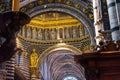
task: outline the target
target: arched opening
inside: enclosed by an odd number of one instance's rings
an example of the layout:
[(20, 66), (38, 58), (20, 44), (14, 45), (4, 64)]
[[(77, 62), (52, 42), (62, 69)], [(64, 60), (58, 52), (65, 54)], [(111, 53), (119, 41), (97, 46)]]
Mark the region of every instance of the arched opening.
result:
[(81, 22), (72, 16), (67, 13), (62, 12), (50, 11), (48, 12), (47, 12), (40, 14), (35, 15), (31, 20), (31, 22), (22, 29), (19, 35), (21, 36), (18, 36), (26, 40), (36, 42), (46, 42), (44, 41), (50, 42), (54, 40), (54, 42), (58, 42), (59, 41), (60, 43), (60, 39), (62, 41), (69, 41), (80, 40), (82, 38), (89, 38), (89, 44), (91, 43), (90, 36), (89, 32), (82, 22)]
[[(29, 14), (32, 19), (30, 24), (26, 25), (21, 31), (19, 36), (18, 36), (20, 44), (25, 46), (21, 46), (29, 53), (31, 53), (31, 51), (34, 47), (35, 44), (36, 51), (39, 55), (38, 64), (38, 70), (42, 65), (43, 67), (39, 70), (42, 70), (42, 74), (45, 79), (46, 80), (62, 80), (64, 76), (76, 74), (75, 76), (79, 77), (78, 78), (78, 80), (80, 79), (84, 80), (85, 79), (84, 74), (84, 70), (81, 65), (77, 65), (74, 61), (74, 55), (77, 54), (82, 53), (79, 51), (83, 50), (84, 47), (93, 43), (94, 43), (93, 37), (94, 37), (93, 27), (91, 22), (89, 18), (82, 12), (76, 8), (73, 7), (68, 5), (62, 4), (44, 4), (30, 9), (25, 13)], [(60, 43), (65, 44), (67, 44), (67, 48), (63, 45), (56, 45)], [(62, 66), (60, 67), (52, 68), (56, 66)], [(52, 65), (52, 60), (54, 63), (54, 65)], [(74, 48), (69, 47), (71, 46), (74, 46)], [(57, 54), (58, 53), (62, 53), (61, 55)], [(59, 55), (61, 58), (60, 60)], [(26, 43), (25, 45), (23, 44)], [(54, 45), (54, 50), (53, 48)], [(70, 68), (65, 68), (68, 67)], [(49, 61), (48, 59), (49, 57)], [(48, 74), (47, 72), (48, 70)]]
[[(45, 12), (40, 14), (36, 14), (36, 16), (34, 16), (29, 24), (23, 27), (18, 37), (21, 39), (25, 40), (25, 41), (34, 43), (36, 42), (38, 44), (51, 44), (66, 43), (72, 45), (75, 43), (75, 47), (76, 47), (82, 51), (83, 49), (84, 51), (84, 47), (90, 45), (92, 41), (91, 38), (91, 33), (90, 35), (89, 31), (84, 24), (74, 17), (70, 15), (67, 13), (63, 12), (49, 11), (50, 12)], [(40, 53), (44, 52), (39, 50), (38, 52)], [(45, 46), (47, 47), (46, 49), (49, 47)]]
[[(78, 54), (82, 53), (79, 51), (84, 48), (86, 46), (91, 44), (91, 41), (89, 32), (85, 25), (77, 19), (67, 13), (63, 12), (55, 11), (47, 11), (49, 12), (45, 12), (32, 17), (30, 24), (26, 25), (21, 31), (19, 35), (19, 38), (32, 43), (29, 43), (33, 45), (28, 46), (27, 47), (28, 53), (31, 53), (34, 46), (33, 46), (34, 43), (37, 52), (40, 56), (39, 55), (38, 65), (38, 69), (41, 65), (42, 67), (42, 74), (44, 79), (47, 80), (61, 80), (63, 79), (63, 75), (72, 75), (76, 74), (76, 75), (78, 78), (78, 80), (80, 79), (84, 80), (85, 79), (84, 74), (84, 70), (81, 65), (78, 66), (74, 61), (74, 54)], [(53, 53), (52, 52), (57, 51), (59, 50), (63, 50), (64, 55), (60, 55), (62, 58), (61, 61), (63, 60), (64, 61), (59, 64), (56, 64), (60, 62), (54, 62), (56, 66), (58, 65), (62, 65), (61, 67), (57, 67), (55, 68), (57, 69), (51, 72), (51, 67), (47, 67), (53, 63), (49, 64), (48, 59), (47, 61), (48, 56), (52, 56), (54, 58), (55, 56), (51, 54), (55, 54), (57, 52)], [(64, 57), (69, 57), (68, 61), (62, 57)], [(67, 54), (66, 50), (71, 53), (65, 56), (65, 54)], [(71, 45), (75, 47), (76, 48), (71, 48), (70, 44)], [(55, 73), (58, 71), (59, 71), (63, 73)], [(62, 44), (69, 44), (67, 45), (60, 45)], [(58, 60), (54, 59), (52, 60), (56, 61)], [(52, 46), (54, 46), (54, 50), (53, 48)], [(52, 66), (52, 70), (53, 68), (54, 66)], [(64, 53), (65, 50), (66, 53)], [(65, 63), (65, 64), (62, 63), (66, 62)], [(59, 59), (58, 56), (57, 58)], [(66, 68), (69, 67), (71, 68)], [(54, 75), (57, 74), (59, 75)], [(46, 55), (46, 59), (45, 57)], [(51, 57), (50, 59), (52, 59)], [(42, 33), (39, 33), (40, 32)], [(66, 46), (68, 47), (65, 47)], [(52, 55), (49, 55), (50, 54)], [(70, 62), (72, 63), (69, 63)], [(67, 64), (68, 63), (70, 64)], [(80, 75), (82, 76), (79, 76)]]
[(78, 78), (76, 76), (70, 75), (68, 76), (63, 77), (63, 79), (61, 80), (78, 80)]
[(84, 14), (86, 13), (84, 13), (80, 10), (67, 5), (61, 4), (44, 4), (46, 5), (42, 5), (31, 9), (25, 12), (31, 16), (31, 18), (33, 18), (37, 15), (51, 12), (56, 12), (66, 14), (73, 17), (73, 18), (77, 20), (81, 23), (82, 23), (82, 24), (86, 30), (87, 30), (90, 37), (90, 44), (94, 44), (95, 43), (94, 38), (95, 34), (94, 36), (94, 29), (93, 24), (89, 18)]
[[(85, 80), (84, 68), (80, 65), (75, 62), (74, 59), (74, 55), (79, 54), (81, 54), (81, 52), (75, 48), (71, 46), (68, 47), (67, 45), (61, 45), (63, 46), (59, 46), (58, 48), (55, 46), (52, 47), (54, 48), (49, 49), (43, 53), (41, 53), (45, 55), (41, 57), (43, 57), (41, 62), (42, 63), (38, 65), (38, 67), (42, 75), (45, 80), (66, 80), (70, 78), (72, 78), (76, 80)], [(40, 58), (39, 60), (41, 60)]]

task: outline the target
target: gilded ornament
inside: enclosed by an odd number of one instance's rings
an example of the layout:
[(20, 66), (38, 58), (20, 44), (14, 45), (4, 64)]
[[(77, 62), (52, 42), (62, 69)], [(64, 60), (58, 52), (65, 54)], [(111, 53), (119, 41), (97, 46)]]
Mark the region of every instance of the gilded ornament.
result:
[(20, 11), (22, 12), (26, 12), (26, 8), (21, 8)]
[(94, 18), (93, 14), (89, 14), (89, 18), (92, 19)]
[(33, 2), (32, 4), (31, 2), (29, 5), (29, 8), (33, 8), (34, 6)]
[(90, 45), (86, 45), (88, 46), (85, 46), (83, 50), (85, 51), (89, 51), (90, 49)]
[(30, 56), (30, 63), (31, 67), (36, 67), (38, 58), (38, 54), (36, 53), (36, 49), (34, 48), (33, 47), (32, 52)]
[(66, 4), (68, 5), (72, 5), (72, 2), (71, 1), (67, 1)]
[(39, 0), (38, 3), (39, 4), (43, 4), (44, 2), (44, 0)]
[(85, 8), (84, 8), (81, 10), (85, 13), (87, 13), (87, 9)]
[(94, 49), (95, 45), (86, 45), (83, 50), (85, 52), (90, 52), (94, 51)]
[(48, 2), (53, 2), (55, 0), (48, 0)]
[(80, 8), (80, 4), (75, 4), (76, 9), (77, 8)]
[(59, 1), (59, 3), (64, 1), (62, 0), (57, 0), (58, 3)]

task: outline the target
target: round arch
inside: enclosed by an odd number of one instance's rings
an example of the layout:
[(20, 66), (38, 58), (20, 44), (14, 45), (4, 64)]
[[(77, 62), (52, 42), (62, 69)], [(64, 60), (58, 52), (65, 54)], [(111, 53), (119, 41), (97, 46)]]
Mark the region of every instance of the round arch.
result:
[(47, 55), (54, 51), (61, 50), (67, 50), (71, 51), (75, 53), (75, 55), (79, 55), (77, 54), (81, 55), (83, 53), (81, 51), (74, 47), (70, 45), (68, 45), (64, 43), (59, 43), (61, 44), (58, 44), (47, 49), (42, 53), (40, 54), (38, 60), (37, 67), (38, 69), (44, 59)]
[(78, 20), (85, 26), (88, 31), (88, 32), (90, 35), (91, 44), (94, 44), (95, 43), (94, 38), (95, 35), (93, 34), (95, 34), (94, 31), (93, 23), (91, 21), (83, 12), (78, 9), (71, 6), (70, 6), (63, 4), (47, 4), (39, 6), (29, 9), (28, 11), (25, 12), (30, 15), (31, 18), (37, 15), (47, 12), (53, 11), (54, 13), (54, 11), (66, 13), (72, 16)]

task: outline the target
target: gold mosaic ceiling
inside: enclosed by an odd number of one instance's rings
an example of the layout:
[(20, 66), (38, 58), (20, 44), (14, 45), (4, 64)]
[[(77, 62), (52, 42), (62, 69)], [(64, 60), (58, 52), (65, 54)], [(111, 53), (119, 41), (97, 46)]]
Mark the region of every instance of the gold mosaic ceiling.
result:
[(31, 22), (28, 24), (28, 26), (40, 28), (62, 28), (66, 27), (77, 26), (81, 24), (78, 20), (67, 14), (58, 12), (45, 12), (47, 13), (40, 14), (32, 18)]
[(54, 42), (53, 41), (55, 42), (55, 40), (59, 41), (60, 39), (69, 40), (70, 40), (70, 39), (74, 41), (76, 38), (77, 40), (81, 39), (82, 36), (88, 35), (88, 33), (86, 29), (82, 24), (81, 22), (80, 22), (76, 19), (69, 15), (64, 13), (54, 12), (50, 12), (42, 14), (41, 14), (33, 17), (30, 23), (23, 28), (20, 33), (19, 37), (27, 41), (37, 42), (41, 42), (47, 40)]

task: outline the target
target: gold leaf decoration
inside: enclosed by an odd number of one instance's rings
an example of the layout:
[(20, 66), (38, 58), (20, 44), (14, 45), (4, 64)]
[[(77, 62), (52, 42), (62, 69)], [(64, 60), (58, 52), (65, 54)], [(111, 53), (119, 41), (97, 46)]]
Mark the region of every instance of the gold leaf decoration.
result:
[(85, 13), (87, 13), (87, 9), (85, 8), (84, 8), (81, 10)]
[(94, 18), (93, 14), (89, 14), (89, 18), (91, 19), (95, 19)]
[(71, 1), (67, 1), (66, 4), (68, 5), (72, 5), (72, 2)]
[(38, 3), (39, 4), (43, 4), (44, 2), (44, 0), (39, 0)]
[(53, 2), (55, 0), (48, 0), (48, 2)]
[(33, 2), (32, 4), (31, 2), (29, 5), (29, 8), (33, 8), (34, 6)]
[(77, 8), (80, 8), (80, 4), (75, 4), (76, 9)]
[(20, 11), (22, 12), (26, 12), (26, 8), (21, 8)]
[(59, 1), (59, 3), (64, 1), (62, 0), (57, 0), (58, 3)]

